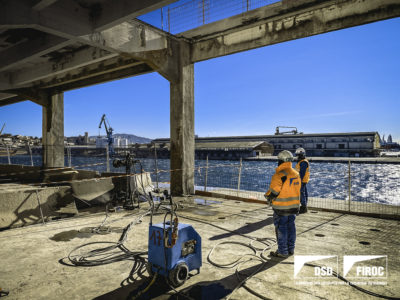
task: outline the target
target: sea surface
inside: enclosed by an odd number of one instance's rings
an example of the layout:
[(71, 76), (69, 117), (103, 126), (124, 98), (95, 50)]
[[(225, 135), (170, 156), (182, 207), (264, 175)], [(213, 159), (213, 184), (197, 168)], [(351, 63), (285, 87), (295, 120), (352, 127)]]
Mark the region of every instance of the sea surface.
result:
[[(267, 161), (243, 161), (241, 169), (239, 161), (232, 161), (210, 160), (207, 168), (205, 160), (195, 160), (195, 185), (203, 188), (207, 170), (207, 188), (211, 189), (220, 187), (225, 188), (237, 189), (240, 172), (240, 189), (252, 191), (265, 192), (268, 188), (271, 177), (274, 173), (278, 163)], [(362, 164), (352, 163), (350, 169), (350, 188), (352, 201), (363, 201), (396, 205), (400, 205), (400, 165), (394, 164)], [(349, 191), (349, 167), (347, 163), (337, 163), (315, 162), (310, 164), (311, 170), (311, 177), (308, 186), (309, 196), (334, 199), (348, 199)], [(141, 167), (148, 172), (153, 172), (152, 181), (170, 182), (169, 168), (170, 164), (169, 159), (158, 159), (157, 164), (159, 172), (157, 178), (155, 172), (155, 159), (140, 159), (141, 163), (135, 165), (136, 172), (140, 172)], [(71, 165), (77, 168), (94, 170), (102, 172), (106, 171), (106, 159), (102, 157), (91, 157), (77, 156), (71, 158)], [(18, 164), (31, 165), (32, 160), (35, 166), (40, 166), (42, 162), (41, 156), (33, 156), (31, 162), (31, 157), (26, 155), (11, 156), (11, 164)], [(112, 167), (112, 163), (110, 160), (110, 170), (116, 172), (125, 172), (124, 168), (117, 169)], [(8, 164), (8, 157), (0, 157), (0, 164)], [(65, 166), (69, 165), (66, 157)]]

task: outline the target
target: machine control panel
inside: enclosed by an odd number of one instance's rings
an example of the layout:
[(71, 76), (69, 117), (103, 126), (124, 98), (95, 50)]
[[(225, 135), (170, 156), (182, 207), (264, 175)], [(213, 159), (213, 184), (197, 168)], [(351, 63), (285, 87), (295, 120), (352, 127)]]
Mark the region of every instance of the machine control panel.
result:
[(181, 256), (184, 257), (185, 257), (190, 254), (195, 252), (195, 250), (196, 240), (189, 240), (183, 243), (182, 244)]

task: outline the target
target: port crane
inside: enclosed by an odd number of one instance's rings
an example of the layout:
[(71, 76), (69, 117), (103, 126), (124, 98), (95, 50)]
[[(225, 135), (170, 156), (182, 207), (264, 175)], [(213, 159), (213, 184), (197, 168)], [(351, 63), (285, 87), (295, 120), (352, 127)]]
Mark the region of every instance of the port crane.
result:
[(99, 128), (100, 130), (103, 123), (106, 132), (108, 144), (108, 149), (110, 156), (114, 155), (113, 139), (112, 135), (113, 131), (113, 129), (110, 125), (109, 121), (107, 119), (105, 114), (104, 113), (99, 124)]
[(3, 131), (6, 124), (7, 123), (4, 123), (0, 131), (0, 135), (1, 135)]
[[(298, 134), (298, 132), (297, 127), (287, 126), (277, 126), (276, 129), (275, 135), (293, 134)], [(280, 131), (280, 128), (292, 128), (292, 130), (288, 131)]]

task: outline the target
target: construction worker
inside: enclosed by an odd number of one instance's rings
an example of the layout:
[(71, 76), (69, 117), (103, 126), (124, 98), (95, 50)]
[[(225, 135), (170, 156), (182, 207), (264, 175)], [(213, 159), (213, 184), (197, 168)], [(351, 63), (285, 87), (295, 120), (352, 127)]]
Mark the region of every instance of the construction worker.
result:
[(269, 253), (272, 256), (285, 258), (294, 253), (296, 236), (295, 219), (298, 213), (300, 204), (300, 191), (301, 183), (299, 173), (294, 169), (292, 168), (293, 154), (285, 149), (278, 154), (278, 166), (275, 173), (272, 177), (269, 189), (265, 195), (269, 203), (271, 203), (274, 211), (273, 217), (278, 246), (278, 251)]
[(297, 157), (297, 161), (298, 161), (295, 167), (295, 169), (299, 172), (301, 179), (301, 189), (300, 191), (301, 195), (300, 199), (301, 205), (299, 213), (301, 214), (307, 212), (308, 194), (307, 188), (307, 184), (309, 181), (310, 175), (310, 171), (309, 162), (306, 158), (306, 152), (304, 148), (297, 148), (295, 152), (295, 154)]

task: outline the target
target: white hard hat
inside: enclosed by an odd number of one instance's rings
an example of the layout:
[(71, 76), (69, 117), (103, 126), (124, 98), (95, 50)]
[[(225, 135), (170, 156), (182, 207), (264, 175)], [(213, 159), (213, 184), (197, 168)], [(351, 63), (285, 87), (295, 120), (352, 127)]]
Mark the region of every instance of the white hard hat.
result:
[(286, 150), (281, 151), (278, 155), (278, 160), (285, 162), (289, 162), (293, 161), (293, 156), (291, 152)]
[(295, 152), (296, 156), (301, 155), (305, 156), (306, 154), (306, 153), (305, 149), (300, 147), (301, 148), (297, 148)]

